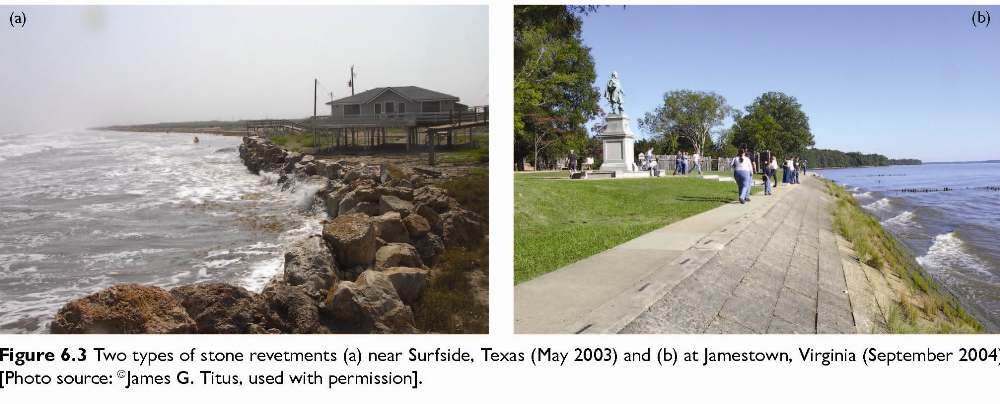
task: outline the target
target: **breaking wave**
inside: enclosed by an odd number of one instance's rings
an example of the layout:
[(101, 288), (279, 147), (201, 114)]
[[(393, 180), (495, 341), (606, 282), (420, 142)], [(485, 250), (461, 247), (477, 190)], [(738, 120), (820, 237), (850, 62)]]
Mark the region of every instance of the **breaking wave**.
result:
[(915, 218), (915, 214), (911, 211), (906, 210), (902, 212), (894, 217), (887, 219), (883, 222), (886, 225), (892, 226), (898, 228), (904, 228), (911, 227), (917, 225)]
[(871, 203), (862, 206), (865, 208), (874, 211), (884, 210), (889, 208), (891, 205), (891, 201), (887, 198), (883, 197), (883, 198), (877, 200)]
[(917, 261), (926, 268), (942, 271), (949, 271), (957, 269), (965, 269), (972, 270), (991, 278), (995, 276), (990, 270), (990, 267), (983, 260), (968, 252), (965, 242), (961, 240), (955, 232), (950, 232), (935, 236), (934, 242), (928, 250), (926, 254), (917, 258)]

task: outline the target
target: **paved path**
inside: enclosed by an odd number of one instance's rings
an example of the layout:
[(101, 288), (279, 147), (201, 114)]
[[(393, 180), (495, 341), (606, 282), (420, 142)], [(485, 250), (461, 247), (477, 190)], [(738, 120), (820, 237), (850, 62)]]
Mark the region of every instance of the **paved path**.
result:
[(857, 332), (837, 238), (833, 233), (829, 197), (818, 180), (806, 176), (799, 186), (780, 186), (773, 197), (757, 196), (747, 205), (729, 204), (672, 224), (611, 249), (515, 287), (515, 330), (520, 333), (850, 333)]

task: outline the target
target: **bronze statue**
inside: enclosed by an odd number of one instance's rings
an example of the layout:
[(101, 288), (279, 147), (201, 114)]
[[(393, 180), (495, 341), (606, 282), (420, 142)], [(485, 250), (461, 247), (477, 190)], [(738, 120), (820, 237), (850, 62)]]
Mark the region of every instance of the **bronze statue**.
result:
[(624, 94), (619, 81), (617, 72), (613, 70), (611, 77), (606, 87), (605, 96), (609, 103), (611, 108), (610, 113), (620, 115), (624, 113), (623, 104), (623, 96)]

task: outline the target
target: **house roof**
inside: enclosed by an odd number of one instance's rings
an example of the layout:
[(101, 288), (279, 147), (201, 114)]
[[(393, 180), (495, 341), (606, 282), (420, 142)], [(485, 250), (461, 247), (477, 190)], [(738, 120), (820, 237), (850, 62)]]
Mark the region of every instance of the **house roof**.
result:
[(448, 100), (459, 101), (458, 97), (451, 95), (426, 89), (421, 87), (413, 86), (404, 86), (400, 87), (379, 87), (364, 91), (351, 96), (342, 98), (329, 102), (325, 103), (326, 105), (341, 104), (361, 104), (368, 103), (387, 91), (391, 91), (396, 93), (402, 97), (414, 102), (425, 101)]

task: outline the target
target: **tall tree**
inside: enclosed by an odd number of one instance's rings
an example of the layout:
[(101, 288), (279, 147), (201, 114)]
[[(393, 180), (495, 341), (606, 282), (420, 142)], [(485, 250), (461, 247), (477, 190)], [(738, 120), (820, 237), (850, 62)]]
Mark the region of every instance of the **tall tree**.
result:
[(579, 143), (579, 133), (585, 133), (583, 125), (598, 112), (598, 89), (593, 86), (596, 76), (590, 48), (583, 45), (581, 35), (582, 22), (580, 16), (592, 11), (593, 7), (560, 5), (556, 6), (515, 6), (514, 11), (514, 100), (515, 162), (521, 170), (525, 159), (530, 154), (535, 164), (547, 150), (558, 150), (571, 143)]
[(733, 127), (733, 142), (735, 146), (760, 151), (767, 149), (780, 156), (802, 153), (807, 147), (814, 145), (814, 139), (810, 129), (808, 118), (796, 98), (780, 92), (766, 92), (755, 99), (751, 105), (747, 106), (745, 115), (737, 119)]
[(714, 92), (709, 92), (686, 90), (678, 90), (664, 93), (663, 104), (657, 107), (654, 111), (646, 113), (639, 121), (640, 128), (662, 139), (668, 139), (674, 137), (685, 139), (695, 148), (695, 152), (702, 154), (706, 146), (711, 143), (711, 137), (712, 129), (722, 124), (726, 117), (732, 112), (732, 108), (728, 105), (724, 97)]

